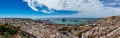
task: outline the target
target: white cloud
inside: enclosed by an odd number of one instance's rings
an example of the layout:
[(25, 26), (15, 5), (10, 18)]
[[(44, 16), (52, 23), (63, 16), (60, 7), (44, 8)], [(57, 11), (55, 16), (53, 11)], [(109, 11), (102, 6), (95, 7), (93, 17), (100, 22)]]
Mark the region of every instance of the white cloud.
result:
[[(119, 11), (120, 13), (119, 9), (120, 11), (120, 8), (109, 7), (105, 7), (103, 3), (98, 0), (25, 0), (23, 1), (27, 2), (29, 7), (35, 11), (42, 11), (46, 13), (52, 13), (53, 12), (52, 9), (59, 10), (75, 10), (81, 12), (73, 15), (73, 16), (84, 17), (103, 17), (116, 15), (120, 15)], [(48, 7), (47, 11), (46, 9), (40, 10), (35, 7), (42, 7), (42, 5), (44, 5)], [(111, 5), (113, 5), (112, 3)]]
[(23, 1), (27, 2), (28, 6), (35, 11), (40, 11), (35, 7), (34, 0), (25, 0)]

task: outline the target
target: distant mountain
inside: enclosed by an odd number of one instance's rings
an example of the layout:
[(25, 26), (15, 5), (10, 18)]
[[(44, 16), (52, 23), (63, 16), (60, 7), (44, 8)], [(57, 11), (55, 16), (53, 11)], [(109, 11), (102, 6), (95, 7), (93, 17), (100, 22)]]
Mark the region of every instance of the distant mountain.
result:
[(116, 20), (120, 19), (120, 16), (113, 16), (104, 18), (102, 19), (106, 20)]

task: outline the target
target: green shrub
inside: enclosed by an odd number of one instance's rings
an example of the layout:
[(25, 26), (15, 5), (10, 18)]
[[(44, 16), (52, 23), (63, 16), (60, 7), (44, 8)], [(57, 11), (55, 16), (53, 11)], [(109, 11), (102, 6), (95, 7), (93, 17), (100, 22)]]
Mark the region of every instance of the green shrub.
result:
[(12, 36), (8, 33), (5, 33), (4, 38), (10, 38)]
[(13, 26), (9, 25), (0, 25), (0, 35), (1, 33), (3, 37), (4, 36), (6, 38), (8, 38), (13, 35), (17, 34), (17, 32)]

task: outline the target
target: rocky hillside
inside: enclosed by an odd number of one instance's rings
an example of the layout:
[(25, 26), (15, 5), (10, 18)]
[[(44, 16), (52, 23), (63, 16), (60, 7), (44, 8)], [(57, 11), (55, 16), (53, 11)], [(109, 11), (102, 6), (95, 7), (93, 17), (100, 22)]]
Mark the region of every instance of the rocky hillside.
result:
[[(48, 24), (45, 22), (38, 20), (40, 21), (36, 20), (38, 21), (30, 19), (26, 19), (22, 18), (22, 19), (4, 18), (0, 19), (0, 24), (7, 24), (12, 26), (18, 29), (19, 27), (19, 31), (22, 31), (20, 33), (16, 32), (18, 33), (14, 33), (16, 34), (12, 36), (10, 34), (11, 37), (16, 36), (23, 36), (20, 38), (24, 38), (29, 36), (30, 38), (34, 37), (35, 38), (116, 38), (120, 37), (120, 16), (111, 16), (113, 17), (108, 17), (104, 18), (97, 22), (92, 24), (78, 25), (65, 25), (61, 24), (63, 25), (57, 24)], [(5, 34), (2, 35), (2, 36), (6, 34), (6, 31)]]
[(102, 21), (97, 22), (95, 27), (91, 28), (90, 30), (85, 32), (81, 34), (82, 36), (82, 38), (119, 38), (120, 36), (120, 16), (113, 16), (111, 17), (107, 17), (100, 20)]
[(28, 38), (33, 37), (31, 35), (26, 33), (25, 35), (25, 32), (21, 31), (19, 28), (15, 27), (14, 27), (11, 25), (5, 24), (1, 24), (0, 27), (0, 38)]

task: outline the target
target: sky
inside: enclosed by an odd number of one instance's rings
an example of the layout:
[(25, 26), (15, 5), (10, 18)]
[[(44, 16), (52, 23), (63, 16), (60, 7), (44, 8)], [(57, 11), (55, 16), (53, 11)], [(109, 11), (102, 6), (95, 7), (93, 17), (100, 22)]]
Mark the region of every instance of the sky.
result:
[[(61, 9), (60, 14), (58, 13), (54, 13), (50, 14), (41, 12), (33, 11), (27, 4), (27, 3), (22, 0), (0, 0), (0, 17), (3, 18), (39, 18), (48, 17), (46, 18), (51, 17), (56, 17), (58, 15), (59, 16), (68, 15), (72, 14), (72, 12), (64, 13), (62, 12), (68, 12), (66, 11), (62, 11)], [(59, 12), (59, 11), (58, 10), (58, 12)]]
[(0, 17), (3, 18), (62, 18), (60, 17), (64, 18), (62, 17), (67, 18), (96, 18), (103, 17), (112, 16), (116, 16), (120, 15), (120, 10), (119, 12), (120, 8), (120, 0), (0, 0)]

